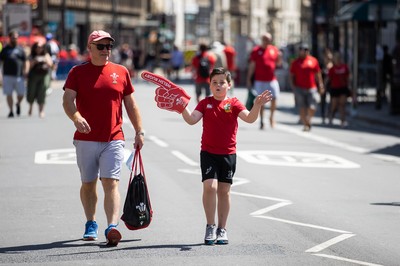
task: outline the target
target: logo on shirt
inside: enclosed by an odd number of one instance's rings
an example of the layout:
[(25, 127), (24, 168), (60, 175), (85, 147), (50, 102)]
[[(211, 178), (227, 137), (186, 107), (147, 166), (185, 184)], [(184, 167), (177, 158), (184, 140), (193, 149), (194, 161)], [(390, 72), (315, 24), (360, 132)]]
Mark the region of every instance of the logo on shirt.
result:
[(212, 109), (212, 104), (207, 104), (206, 108), (208, 109)]
[(114, 72), (114, 73), (109, 76), (113, 79), (113, 83), (112, 81), (113, 84), (117, 84), (117, 78), (120, 76), (118, 75)]
[(231, 104), (232, 103), (228, 102), (224, 104), (223, 108), (226, 113), (228, 113), (232, 112)]

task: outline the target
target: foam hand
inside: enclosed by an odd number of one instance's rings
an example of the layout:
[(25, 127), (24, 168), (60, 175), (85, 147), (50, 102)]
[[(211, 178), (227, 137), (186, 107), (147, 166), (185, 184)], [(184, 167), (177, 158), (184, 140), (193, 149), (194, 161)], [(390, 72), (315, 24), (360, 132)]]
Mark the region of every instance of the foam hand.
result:
[(182, 89), (178, 87), (173, 88), (169, 90), (163, 87), (157, 87), (155, 94), (156, 92), (155, 101), (157, 102), (157, 106), (162, 109), (164, 109), (170, 111), (174, 111), (180, 114), (181, 114), (188, 104), (190, 100), (190, 96)]
[(143, 71), (141, 75), (142, 78), (159, 86), (156, 90), (156, 94), (155, 99), (159, 108), (180, 113), (185, 109), (189, 102), (191, 97), (183, 89), (164, 77), (147, 71)]

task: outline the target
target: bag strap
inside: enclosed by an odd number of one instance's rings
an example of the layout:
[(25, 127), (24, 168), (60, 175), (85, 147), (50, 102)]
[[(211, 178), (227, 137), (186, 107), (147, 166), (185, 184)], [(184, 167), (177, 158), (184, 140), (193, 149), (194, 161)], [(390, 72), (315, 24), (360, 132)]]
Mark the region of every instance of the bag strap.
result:
[(131, 183), (133, 177), (137, 175), (139, 173), (141, 173), (145, 179), (144, 165), (143, 167), (143, 164), (141, 154), (139, 149), (136, 149), (135, 151), (134, 158), (132, 162), (131, 172), (130, 177), (129, 183)]

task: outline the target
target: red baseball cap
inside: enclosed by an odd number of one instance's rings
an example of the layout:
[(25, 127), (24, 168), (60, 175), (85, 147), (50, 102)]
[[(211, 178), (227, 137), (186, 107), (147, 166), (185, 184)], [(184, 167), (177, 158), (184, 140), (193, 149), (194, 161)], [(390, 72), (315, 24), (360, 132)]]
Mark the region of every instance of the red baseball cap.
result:
[(113, 42), (115, 41), (108, 32), (106, 32), (102, 30), (95, 30), (89, 35), (88, 40), (88, 44), (92, 43), (93, 42), (99, 41), (103, 39), (109, 39), (113, 41)]

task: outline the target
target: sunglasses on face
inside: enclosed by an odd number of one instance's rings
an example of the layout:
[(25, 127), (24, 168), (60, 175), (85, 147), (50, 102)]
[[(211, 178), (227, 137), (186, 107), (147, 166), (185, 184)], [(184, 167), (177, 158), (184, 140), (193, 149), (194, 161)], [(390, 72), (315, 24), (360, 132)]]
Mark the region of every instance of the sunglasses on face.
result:
[(96, 46), (97, 50), (101, 51), (104, 50), (105, 47), (107, 50), (111, 50), (113, 48), (113, 44), (99, 44), (91, 43)]

